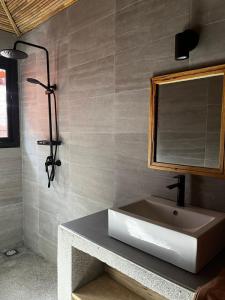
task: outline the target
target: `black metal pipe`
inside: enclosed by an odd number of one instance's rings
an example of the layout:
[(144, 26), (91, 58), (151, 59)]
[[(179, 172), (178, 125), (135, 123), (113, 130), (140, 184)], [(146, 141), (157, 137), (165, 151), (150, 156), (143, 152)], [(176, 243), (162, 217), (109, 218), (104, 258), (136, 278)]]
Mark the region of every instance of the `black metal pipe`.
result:
[(49, 60), (49, 53), (47, 49), (45, 47), (31, 43), (19, 40), (15, 42), (14, 45), (14, 49), (16, 49), (18, 43), (19, 44), (23, 44), (28, 45), (32, 47), (38, 48), (44, 50), (46, 53), (47, 69), (47, 82), (48, 84), (46, 85), (50, 86), (50, 75)]
[[(47, 86), (35, 79), (29, 78), (28, 80), (29, 82), (39, 84), (46, 89), (46, 93), (48, 96), (48, 102), (49, 124), (49, 136), (50, 154), (46, 159), (45, 165), (47, 174), (48, 176), (48, 187), (50, 187), (50, 183), (54, 180), (55, 174), (55, 166), (59, 166), (61, 165), (61, 161), (60, 160), (56, 160), (57, 154), (57, 150), (59, 143), (60, 145), (59, 139), (58, 126), (57, 117), (56, 102), (56, 98), (54, 92), (55, 88), (56, 90), (56, 85), (50, 85), (50, 74), (49, 59), (49, 55), (48, 51), (45, 47), (31, 43), (19, 40), (14, 43), (14, 50), (20, 51), (16, 49), (16, 48), (18, 44), (22, 44), (37, 48), (45, 51), (46, 55), (47, 77)], [(53, 94), (54, 98), (55, 115), (56, 135), (56, 139), (55, 143), (53, 140), (52, 131), (52, 111), (51, 98), (51, 94)], [(51, 172), (49, 172), (49, 166), (51, 166)], [(55, 144), (55, 150), (53, 147)]]
[[(51, 88), (50, 81), (50, 75), (49, 58), (49, 53), (47, 49), (45, 47), (31, 43), (19, 40), (14, 43), (14, 48), (15, 50), (18, 44), (24, 44), (33, 47), (38, 48), (45, 51), (46, 55), (47, 73), (47, 84), (49, 90)], [(53, 145), (52, 128), (52, 114), (51, 101), (51, 97), (49, 93), (48, 96), (48, 104), (49, 122), (49, 130), (50, 148), (50, 155), (53, 159)]]

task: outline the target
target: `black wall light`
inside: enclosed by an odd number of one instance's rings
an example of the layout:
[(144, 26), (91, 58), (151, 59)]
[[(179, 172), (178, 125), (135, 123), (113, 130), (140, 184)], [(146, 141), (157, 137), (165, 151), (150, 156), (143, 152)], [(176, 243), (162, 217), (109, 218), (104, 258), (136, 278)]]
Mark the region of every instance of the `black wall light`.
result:
[(199, 34), (196, 32), (190, 29), (188, 29), (180, 33), (176, 34), (175, 39), (175, 59), (178, 60), (184, 60), (189, 58), (189, 52), (194, 49), (197, 45), (199, 40)]

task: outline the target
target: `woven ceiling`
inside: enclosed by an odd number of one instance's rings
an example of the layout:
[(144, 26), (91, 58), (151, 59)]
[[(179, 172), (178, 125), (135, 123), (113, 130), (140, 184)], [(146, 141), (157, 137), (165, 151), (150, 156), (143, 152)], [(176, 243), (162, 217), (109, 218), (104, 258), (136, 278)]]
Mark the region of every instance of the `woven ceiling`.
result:
[(0, 0), (0, 29), (9, 32), (16, 33), (18, 36), (26, 32), (31, 30), (48, 19), (62, 10), (76, 2), (78, 0)]

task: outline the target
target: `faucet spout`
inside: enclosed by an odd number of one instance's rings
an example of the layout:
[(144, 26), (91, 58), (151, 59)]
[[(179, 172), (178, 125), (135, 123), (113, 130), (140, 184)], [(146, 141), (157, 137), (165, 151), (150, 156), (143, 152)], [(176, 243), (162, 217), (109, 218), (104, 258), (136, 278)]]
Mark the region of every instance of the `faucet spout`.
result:
[(180, 175), (173, 177), (178, 179), (178, 182), (174, 184), (172, 184), (166, 187), (169, 189), (177, 188), (177, 206), (184, 207), (185, 193), (185, 176), (183, 175)]
[(174, 184), (168, 185), (167, 187), (168, 189), (172, 189), (178, 187), (178, 183), (176, 183)]

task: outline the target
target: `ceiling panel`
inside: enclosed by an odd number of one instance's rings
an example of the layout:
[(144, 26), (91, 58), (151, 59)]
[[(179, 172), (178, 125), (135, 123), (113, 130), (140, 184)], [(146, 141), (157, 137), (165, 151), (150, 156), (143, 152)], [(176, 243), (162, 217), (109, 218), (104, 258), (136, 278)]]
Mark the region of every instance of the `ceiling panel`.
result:
[(10, 32), (14, 32), (14, 31), (13, 27), (12, 27), (10, 22), (4, 10), (1, 5), (0, 3), (0, 29)]
[(62, 10), (71, 5), (75, 3), (78, 0), (16, 0), (0, 0), (0, 29), (10, 32), (15, 32), (19, 35), (31, 30)]

